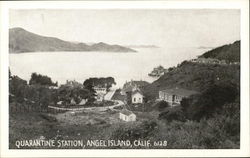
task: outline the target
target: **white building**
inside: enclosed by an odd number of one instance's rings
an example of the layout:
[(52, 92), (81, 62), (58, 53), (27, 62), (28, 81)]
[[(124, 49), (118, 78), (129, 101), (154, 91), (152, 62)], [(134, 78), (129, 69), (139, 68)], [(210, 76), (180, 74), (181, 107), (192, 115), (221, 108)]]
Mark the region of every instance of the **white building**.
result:
[(95, 99), (97, 100), (95, 101), (102, 102), (104, 99), (105, 94), (101, 93), (96, 93)]
[(72, 98), (70, 102), (70, 105), (76, 105), (76, 101)]
[(136, 115), (131, 111), (124, 109), (121, 111), (120, 110), (119, 117), (120, 119), (127, 122), (136, 121)]
[(181, 102), (183, 98), (187, 98), (192, 95), (197, 94), (198, 92), (190, 90), (182, 89), (183, 88), (179, 88), (175, 87), (177, 88), (167, 89), (159, 91), (159, 100), (163, 100), (169, 103), (171, 106), (180, 105)]
[(124, 84), (122, 89), (120, 93), (122, 94), (120, 95), (126, 95), (127, 92), (131, 92), (135, 87), (140, 89), (144, 87), (149, 84), (148, 82), (144, 81), (140, 80), (142, 81), (135, 81), (131, 80), (130, 82), (125, 81), (127, 82)]
[(104, 96), (105, 96), (107, 92), (107, 88), (106, 87), (96, 86), (92, 88), (94, 89), (96, 93), (95, 92), (96, 96), (95, 99), (96, 97), (96, 101), (101, 102), (104, 100)]
[(136, 90), (132, 92), (132, 96), (131, 97), (133, 105), (134, 104), (143, 103), (144, 100), (143, 99), (144, 97), (141, 91), (137, 90)]
[(82, 99), (79, 104), (80, 105), (85, 105), (87, 103), (88, 99)]
[(92, 88), (96, 91), (96, 94), (101, 94), (99, 93), (106, 94), (107, 92), (107, 88), (105, 87), (100, 87), (96, 86)]
[(63, 101), (59, 101), (58, 100), (57, 105), (62, 105), (63, 103)]

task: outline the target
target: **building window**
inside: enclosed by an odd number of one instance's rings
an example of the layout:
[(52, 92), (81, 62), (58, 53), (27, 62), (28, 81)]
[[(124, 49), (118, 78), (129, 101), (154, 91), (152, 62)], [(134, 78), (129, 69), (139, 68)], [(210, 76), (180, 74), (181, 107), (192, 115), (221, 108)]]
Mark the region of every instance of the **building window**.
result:
[(136, 102), (136, 98), (134, 98), (134, 102)]

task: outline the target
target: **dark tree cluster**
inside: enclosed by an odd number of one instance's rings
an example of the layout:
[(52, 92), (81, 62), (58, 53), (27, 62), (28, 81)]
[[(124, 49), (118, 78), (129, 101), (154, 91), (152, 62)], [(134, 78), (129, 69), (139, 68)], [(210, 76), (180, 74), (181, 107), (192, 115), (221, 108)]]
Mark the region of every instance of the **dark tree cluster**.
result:
[(30, 85), (37, 85), (35, 84), (41, 85), (52, 86), (56, 86), (58, 85), (57, 81), (56, 83), (53, 83), (50, 77), (35, 73), (32, 73), (31, 78), (29, 82)]
[(108, 77), (106, 78), (90, 78), (84, 81), (83, 85), (86, 87), (94, 87), (92, 86), (106, 87), (108, 91), (112, 86), (113, 85), (117, 84), (116, 83), (113, 77)]
[(80, 103), (82, 99), (88, 99), (88, 102), (93, 102), (95, 99), (95, 93), (86, 88), (82, 87), (71, 87), (66, 85), (61, 85), (57, 91), (57, 100), (59, 101), (63, 101), (65, 103), (69, 104), (72, 99), (76, 102), (76, 104)]
[(49, 89), (47, 86), (39, 85), (40, 84), (32, 85), (28, 85), (26, 81), (22, 79), (17, 76), (11, 76), (9, 80), (9, 88), (10, 98), (10, 102), (15, 102), (22, 103), (26, 102), (28, 104), (33, 104), (35, 107), (35, 105), (38, 107), (47, 107), (51, 102), (55, 101), (55, 91), (57, 91), (53, 89)]
[(239, 99), (239, 91), (238, 93), (237, 88), (235, 85), (231, 85), (223, 84), (219, 85), (215, 84), (209, 88), (201, 94), (192, 96), (193, 97), (188, 98), (184, 98), (181, 103), (181, 105), (185, 114), (188, 119), (197, 120), (199, 120), (204, 117), (207, 118), (212, 117), (215, 113), (219, 112), (224, 111), (223, 108), (225, 104), (234, 102), (238, 97)]

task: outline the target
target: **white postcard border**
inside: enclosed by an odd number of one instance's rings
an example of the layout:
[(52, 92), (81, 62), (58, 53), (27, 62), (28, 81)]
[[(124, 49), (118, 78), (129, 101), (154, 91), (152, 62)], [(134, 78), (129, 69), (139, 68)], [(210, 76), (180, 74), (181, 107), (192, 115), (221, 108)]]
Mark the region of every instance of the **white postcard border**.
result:
[[(54, 157), (85, 157), (83, 156), (90, 157), (170, 157), (197, 156), (201, 157), (222, 156), (226, 157), (245, 156), (250, 156), (249, 121), (249, 29), (249, 5), (248, 0), (229, 0), (207, 1), (202, 1), (127, 1), (76, 1), (72, 2), (66, 1), (39, 1), (33, 2), (29, 1), (3, 2), (0, 3), (1, 18), (1, 63), (1, 116), (1, 140), (0, 138), (1, 157), (47, 157), (45, 156)], [(9, 145), (8, 104), (8, 66), (9, 64), (8, 49), (9, 9), (48, 9), (127, 9), (131, 8), (138, 9), (211, 9), (241, 9), (241, 149), (212, 149), (214, 150), (201, 149), (197, 150), (193, 149), (152, 149), (148, 150), (144, 149), (129, 149), (119, 150), (105, 149), (99, 150), (95, 149), (69, 150), (65, 150), (61, 149), (57, 150), (34, 150), (36, 149), (28, 150), (9, 150)]]

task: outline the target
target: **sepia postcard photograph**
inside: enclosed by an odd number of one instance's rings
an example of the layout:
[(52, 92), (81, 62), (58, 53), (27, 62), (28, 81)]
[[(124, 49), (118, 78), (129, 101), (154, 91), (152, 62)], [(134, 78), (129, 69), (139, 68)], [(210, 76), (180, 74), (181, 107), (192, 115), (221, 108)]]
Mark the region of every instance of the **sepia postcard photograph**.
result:
[[(70, 7), (66, 4), (62, 7), (49, 6), (49, 2), (40, 6), (35, 3), (29, 8), (14, 6), (7, 9), (6, 29), (0, 29), (6, 33), (8, 40), (4, 42), (7, 52), (1, 52), (6, 60), (4, 65), (5, 79), (1, 79), (1, 85), (5, 84), (6, 92), (1, 94), (1, 106), (6, 106), (4, 111), (1, 107), (1, 115), (7, 116), (4, 121), (7, 128), (4, 133), (7, 141), (4, 148), (9, 151), (41, 151), (72, 152), (74, 148), (80, 153), (85, 151), (96, 152), (123, 151), (124, 154), (114, 156), (126, 156), (126, 152), (135, 151), (159, 152), (164, 156), (169, 156), (162, 153), (175, 149), (188, 151), (193, 150), (197, 151), (208, 150), (212, 153), (214, 149), (234, 151), (246, 157), (249, 153), (249, 116), (249, 99), (241, 95), (249, 95), (248, 74), (249, 68), (247, 38), (242, 33), (242, 19), (242, 7), (196, 8), (143, 7), (125, 8), (118, 5), (111, 7), (101, 7), (97, 6), (88, 8)], [(26, 6), (27, 2), (20, 6)]]

